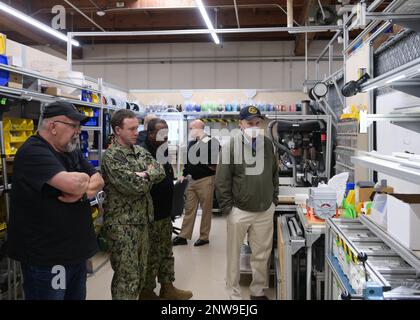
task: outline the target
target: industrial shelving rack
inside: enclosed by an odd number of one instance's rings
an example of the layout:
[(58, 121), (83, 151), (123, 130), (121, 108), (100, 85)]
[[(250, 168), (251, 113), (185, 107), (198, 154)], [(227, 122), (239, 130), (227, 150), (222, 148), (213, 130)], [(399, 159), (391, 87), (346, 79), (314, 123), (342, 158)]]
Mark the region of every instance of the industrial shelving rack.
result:
[[(356, 220), (331, 219), (327, 220), (326, 243), (326, 268), (327, 272), (325, 285), (326, 299), (333, 299), (333, 278), (342, 292), (355, 293), (350, 284), (349, 279), (343, 272), (333, 251), (335, 241), (345, 242), (345, 248), (355, 254), (366, 252), (366, 248), (363, 243), (376, 243), (378, 247), (387, 248), (386, 253), (370, 250), (366, 264), (366, 269), (370, 280), (374, 280), (381, 285), (384, 291), (390, 290), (404, 281), (418, 281), (417, 275), (420, 271), (420, 253), (408, 249), (373, 221), (367, 216), (362, 215)], [(378, 7), (383, 1), (375, 0), (368, 9), (368, 15), (375, 18), (355, 40), (349, 43), (348, 38), (348, 26), (354, 14), (345, 19), (344, 26), (344, 51), (345, 57), (361, 41), (367, 38), (366, 42), (372, 47), (373, 40), (394, 23), (402, 25), (416, 31), (420, 31), (420, 24), (414, 14), (398, 14), (394, 12), (404, 4), (408, 5), (414, 1), (393, 0), (382, 13), (373, 13), (374, 9)], [(372, 79), (361, 86), (361, 91), (369, 93), (372, 106), (375, 98), (374, 92), (377, 88), (388, 87), (420, 98), (418, 87), (420, 83), (420, 57), (384, 74)], [(417, 184), (420, 180), (420, 170), (399, 165), (398, 162), (386, 156), (374, 156), (366, 152), (361, 152), (351, 158), (352, 163), (364, 166), (374, 171), (381, 172)], [(360, 133), (366, 133), (373, 122), (386, 121), (413, 131), (420, 132), (420, 107), (416, 106), (409, 108), (397, 108), (398, 112), (387, 114), (375, 114), (370, 107), (369, 114), (362, 112), (360, 116)], [(369, 256), (390, 256), (399, 257), (407, 263), (407, 270), (399, 270), (392, 272), (369, 263)], [(372, 237), (365, 239), (350, 239), (348, 232), (352, 229), (371, 233)], [(384, 292), (384, 299), (410, 299), (414, 297), (393, 295)], [(372, 70), (367, 72), (373, 75), (373, 48), (370, 53)], [(372, 131), (368, 132), (372, 140)], [(372, 150), (372, 143), (368, 149)], [(396, 277), (398, 273), (400, 277)]]
[[(420, 280), (417, 276), (420, 271), (420, 254), (407, 249), (394, 239), (384, 230), (378, 226), (367, 216), (362, 216), (356, 220), (348, 219), (329, 219), (326, 224), (326, 265), (325, 300), (340, 299), (344, 292), (344, 297), (352, 296), (362, 298), (362, 287), (365, 281), (373, 281), (382, 288), (384, 299), (420, 299), (415, 293), (411, 295), (404, 295), (388, 292), (393, 289), (406, 285), (420, 285)], [(361, 253), (367, 257), (364, 268), (360, 257)], [(357, 283), (360, 287), (356, 290), (352, 284)]]

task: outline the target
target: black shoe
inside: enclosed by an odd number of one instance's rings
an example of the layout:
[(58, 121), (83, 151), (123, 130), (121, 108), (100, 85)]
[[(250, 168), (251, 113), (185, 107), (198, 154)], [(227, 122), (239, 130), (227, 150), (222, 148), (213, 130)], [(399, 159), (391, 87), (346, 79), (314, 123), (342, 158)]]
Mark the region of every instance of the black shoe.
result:
[(198, 239), (194, 244), (194, 246), (200, 246), (204, 245), (209, 244), (209, 241), (208, 240), (204, 240)]
[(252, 300), (268, 300), (270, 299), (266, 296), (265, 295), (261, 296), (255, 296), (251, 295), (250, 298)]
[(186, 245), (188, 244), (186, 239), (182, 238), (183, 237), (176, 236), (173, 240), (173, 246), (180, 245)]

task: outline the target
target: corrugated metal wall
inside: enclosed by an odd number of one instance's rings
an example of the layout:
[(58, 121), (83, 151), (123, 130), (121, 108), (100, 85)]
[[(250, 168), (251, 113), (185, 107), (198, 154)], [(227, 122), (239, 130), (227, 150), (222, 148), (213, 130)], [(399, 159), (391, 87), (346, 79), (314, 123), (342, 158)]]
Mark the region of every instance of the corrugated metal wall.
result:
[(375, 76), (378, 76), (420, 57), (420, 34), (415, 32), (410, 32), (399, 41), (393, 44), (386, 49), (381, 51), (379, 54), (375, 54)]

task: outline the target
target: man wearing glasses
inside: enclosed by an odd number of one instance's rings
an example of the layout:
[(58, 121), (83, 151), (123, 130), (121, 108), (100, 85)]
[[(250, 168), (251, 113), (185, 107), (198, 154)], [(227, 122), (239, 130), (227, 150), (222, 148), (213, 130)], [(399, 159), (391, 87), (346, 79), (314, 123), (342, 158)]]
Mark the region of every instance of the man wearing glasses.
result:
[(28, 139), (19, 149), (15, 157), (12, 184), (10, 216), (8, 236), (8, 251), (9, 257), (21, 262), (25, 298), (39, 300), (84, 300), (86, 296), (86, 260), (94, 255), (98, 249), (91, 214), (90, 201), (104, 185), (102, 177), (82, 155), (77, 147), (80, 133), (80, 124), (89, 119), (79, 112), (74, 105), (64, 102), (55, 102), (46, 106), (41, 116), (37, 133)]

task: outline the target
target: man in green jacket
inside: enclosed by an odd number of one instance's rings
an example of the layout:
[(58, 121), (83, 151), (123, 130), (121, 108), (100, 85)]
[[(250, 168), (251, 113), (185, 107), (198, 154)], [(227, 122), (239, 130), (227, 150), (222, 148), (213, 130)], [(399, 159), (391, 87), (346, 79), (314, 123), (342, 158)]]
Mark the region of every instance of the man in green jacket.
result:
[(269, 299), (264, 295), (268, 273), (268, 263), (272, 248), (273, 230), (273, 217), (278, 195), (278, 165), (271, 140), (263, 135), (263, 130), (259, 129), (263, 118), (259, 110), (253, 106), (248, 106), (240, 111), (240, 121), (241, 133), (232, 136), (229, 142), (223, 147), (216, 173), (215, 184), (217, 201), (223, 212), (228, 213), (227, 222), (227, 268), (226, 283), (230, 299), (242, 299), (239, 283), (240, 273), (240, 253), (246, 234), (251, 248), (251, 266), (253, 279), (250, 286), (251, 299)]
[(146, 272), (148, 249), (148, 227), (149, 221), (153, 221), (154, 215), (152, 199), (150, 193), (153, 184), (162, 181), (166, 175), (162, 166), (156, 162), (152, 155), (139, 146), (135, 145), (138, 134), (138, 120), (133, 112), (129, 110), (123, 109), (114, 113), (111, 120), (111, 124), (115, 137), (113, 145), (104, 152), (102, 163), (102, 170), (105, 182), (104, 221), (103, 231), (111, 253), (111, 265), (114, 271), (111, 287), (112, 299), (137, 299), (144, 285)]

